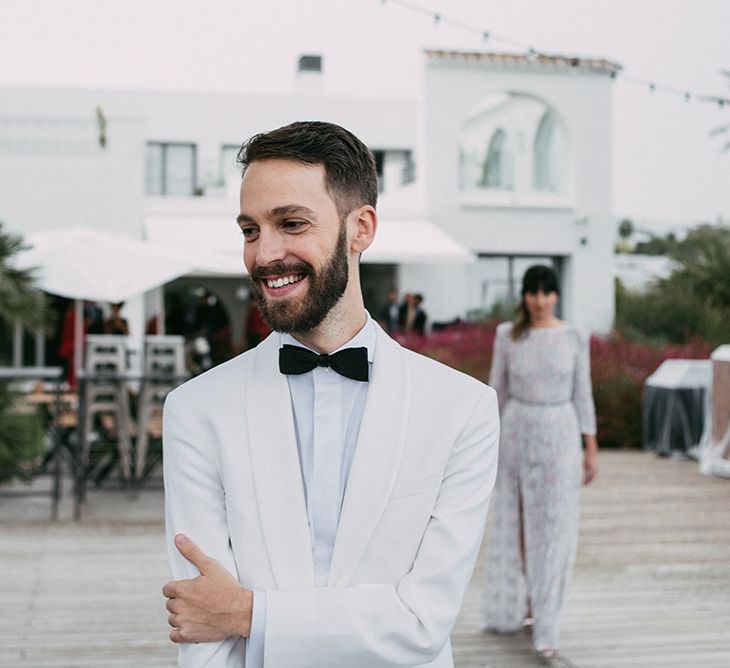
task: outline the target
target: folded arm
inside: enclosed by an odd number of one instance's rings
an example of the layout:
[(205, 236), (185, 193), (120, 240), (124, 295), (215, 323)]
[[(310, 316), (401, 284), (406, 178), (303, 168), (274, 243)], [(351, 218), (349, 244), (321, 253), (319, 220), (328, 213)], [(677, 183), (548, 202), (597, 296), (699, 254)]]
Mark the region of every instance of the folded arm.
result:
[[(206, 441), (199, 432), (199, 425), (179, 403), (174, 393), (169, 395), (165, 405), (163, 433), (165, 496), (167, 547), (174, 581), (165, 585), (164, 592), (168, 597), (167, 608), (176, 624), (170, 638), (179, 644), (178, 667), (242, 668), (245, 664), (245, 641), (241, 636), (250, 621), (250, 598), (238, 583), (236, 567), (230, 543), (225, 510), (224, 491), (220, 482), (219, 464), (203, 446)], [(184, 534), (194, 540), (180, 550), (174, 541), (177, 534)], [(193, 548), (199, 548), (201, 555), (195, 554)], [(239, 615), (241, 626), (236, 626)]]

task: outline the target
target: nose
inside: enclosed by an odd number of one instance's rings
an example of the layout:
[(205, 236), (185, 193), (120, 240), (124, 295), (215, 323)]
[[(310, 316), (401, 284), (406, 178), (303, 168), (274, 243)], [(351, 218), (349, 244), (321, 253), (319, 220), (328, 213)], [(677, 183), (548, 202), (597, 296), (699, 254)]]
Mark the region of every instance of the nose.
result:
[(254, 260), (256, 265), (260, 267), (264, 267), (278, 261), (282, 261), (286, 255), (286, 246), (282, 237), (277, 231), (265, 228), (260, 230), (259, 236), (254, 245)]

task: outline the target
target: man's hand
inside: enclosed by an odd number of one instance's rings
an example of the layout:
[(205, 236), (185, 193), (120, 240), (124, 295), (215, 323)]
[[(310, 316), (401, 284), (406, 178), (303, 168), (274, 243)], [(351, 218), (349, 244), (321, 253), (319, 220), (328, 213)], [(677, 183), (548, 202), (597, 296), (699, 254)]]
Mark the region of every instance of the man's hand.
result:
[(186, 535), (178, 534), (175, 538), (175, 544), (180, 553), (198, 568), (200, 575), (192, 579), (172, 581), (164, 585), (162, 592), (167, 598), (166, 608), (169, 612), (168, 621), (173, 628), (169, 636), (174, 643), (192, 643), (218, 641), (233, 635), (248, 636), (250, 631), (253, 595), (251, 591), (241, 587), (238, 581), (214, 559), (205, 555)]

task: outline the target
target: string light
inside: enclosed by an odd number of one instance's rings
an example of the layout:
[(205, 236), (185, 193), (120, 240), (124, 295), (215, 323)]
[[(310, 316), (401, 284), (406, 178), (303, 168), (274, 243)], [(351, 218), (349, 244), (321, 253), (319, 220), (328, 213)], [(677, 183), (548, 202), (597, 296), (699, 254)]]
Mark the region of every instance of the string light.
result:
[[(410, 0), (389, 0), (390, 5), (396, 5), (403, 9), (431, 17), (436, 26), (443, 24), (448, 25), (479, 36), (484, 42), (491, 41), (516, 49), (524, 53), (529, 60), (534, 60), (546, 54), (521, 41), (494, 32), (439, 12), (435, 12)], [(701, 95), (684, 89), (680, 89), (653, 81), (634, 78), (616, 70), (611, 70), (610, 77), (632, 85), (636, 85), (646, 88), (652, 93), (659, 93), (681, 97), (687, 102), (693, 101), (717, 104), (720, 109), (724, 109), (726, 105), (730, 106), (730, 98), (710, 95)], [(386, 0), (381, 0), (381, 6), (386, 6)]]

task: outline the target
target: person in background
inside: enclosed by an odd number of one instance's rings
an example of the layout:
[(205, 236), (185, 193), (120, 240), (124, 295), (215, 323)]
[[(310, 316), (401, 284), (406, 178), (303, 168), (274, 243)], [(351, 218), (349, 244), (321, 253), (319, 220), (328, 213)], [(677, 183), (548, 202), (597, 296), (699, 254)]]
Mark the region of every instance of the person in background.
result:
[(124, 302), (111, 304), (111, 316), (104, 321), (104, 333), (107, 334), (129, 336), (129, 329), (127, 320), (122, 317), (121, 312)]
[[(580, 486), (591, 482), (597, 474), (598, 466), (595, 411), (590, 378), (589, 340), (584, 332), (554, 316), (559, 296), (558, 279), (551, 268), (537, 264), (527, 270), (523, 278), (522, 297), (514, 321), (498, 325), (489, 383), (497, 391), (502, 423), (499, 452), (500, 464), (487, 530), (487, 556), (482, 594), (483, 627), (498, 632), (513, 632), (532, 624), (534, 649), (547, 661), (556, 656), (559, 645), (559, 625), (571, 584), (578, 534), (578, 509)], [(581, 450), (581, 435), (586, 450)]]
[(149, 317), (145, 325), (145, 335), (160, 335), (160, 330), (159, 326), (160, 324), (160, 315), (155, 313)]
[(271, 333), (271, 329), (264, 318), (260, 308), (258, 300), (255, 295), (251, 295), (249, 302), (244, 328), (244, 336), (245, 344), (243, 350), (249, 350), (255, 347), (267, 336)]
[(403, 298), (399, 307), (398, 324), (399, 332), (406, 334), (411, 333), (415, 319), (415, 303), (412, 293), (406, 293)]
[(96, 302), (87, 301), (84, 305), (84, 318), (87, 323), (87, 334), (104, 334), (104, 321), (102, 309), (98, 305)]
[(197, 309), (195, 315), (195, 331), (207, 340), (212, 364), (216, 365), (229, 359), (232, 355), (231, 334), (232, 330), (227, 312), (219, 298), (205, 288), (200, 295)]
[(412, 328), (413, 332), (421, 336), (425, 336), (426, 329), (427, 315), (425, 311), (422, 307), (423, 300), (423, 296), (417, 293), (413, 297), (415, 308), (415, 314)]
[(381, 310), (378, 320), (379, 324), (390, 334), (398, 333), (399, 315), (398, 295), (395, 288), (389, 288), (387, 295), (387, 302)]
[[(58, 356), (63, 359), (66, 370), (66, 379), (71, 389), (75, 389), (77, 384), (76, 369), (75, 306), (74, 301), (69, 301), (65, 310), (61, 327), (60, 339), (58, 352)], [(88, 329), (90, 313), (84, 308), (82, 324), (82, 342), (89, 330)]]
[(421, 305), (423, 298), (420, 294), (407, 293), (400, 307), (399, 314), (399, 323), (400, 331), (405, 334), (414, 333), (421, 335), (425, 335), (426, 318), (426, 314)]

